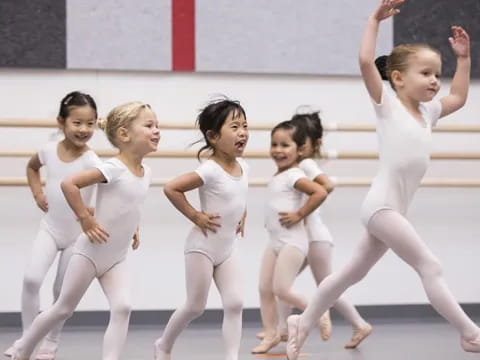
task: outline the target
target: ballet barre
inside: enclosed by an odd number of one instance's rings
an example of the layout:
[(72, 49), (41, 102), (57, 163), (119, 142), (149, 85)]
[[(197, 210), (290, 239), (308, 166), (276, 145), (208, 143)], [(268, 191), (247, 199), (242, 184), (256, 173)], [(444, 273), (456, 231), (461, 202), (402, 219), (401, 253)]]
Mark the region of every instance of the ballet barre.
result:
[[(422, 181), (421, 186), (424, 187), (443, 187), (466, 188), (475, 188), (480, 187), (480, 179), (476, 178), (427, 178)], [(372, 179), (367, 177), (331, 177), (336, 186), (343, 187), (365, 187), (370, 185)], [(8, 186), (15, 187), (28, 185), (26, 177), (0, 177), (0, 186), (6, 187)], [(265, 187), (268, 183), (269, 179), (265, 178), (252, 178), (249, 182), (249, 187)], [(164, 186), (166, 182), (170, 180), (166, 178), (157, 178), (152, 180), (152, 186)], [(41, 183), (44, 183), (43, 178)]]
[[(373, 160), (378, 159), (378, 152), (373, 152), (325, 150), (322, 154), (321, 158), (325, 159), (354, 160)], [(148, 154), (147, 157), (152, 158), (196, 158), (198, 152), (192, 149), (180, 150), (169, 150), (164, 149)], [(437, 152), (431, 154), (431, 160), (480, 160), (480, 153), (454, 152)], [(7, 158), (30, 157), (37, 152), (34, 150), (0, 150), (0, 157)], [(245, 151), (243, 157), (251, 159), (268, 159), (270, 156), (268, 151)], [(96, 149), (95, 152), (101, 157), (111, 157), (116, 155), (117, 151), (113, 149)], [(204, 152), (203, 157), (209, 154)]]
[[(56, 121), (50, 119), (8, 118), (0, 119), (0, 127), (39, 128), (53, 128), (57, 127)], [(375, 125), (366, 123), (347, 123), (325, 122), (323, 124), (326, 131), (335, 132), (371, 132), (375, 131)], [(432, 129), (436, 132), (472, 133), (476, 133), (480, 132), (480, 125), (470, 124), (447, 124), (445, 125), (441, 125)], [(165, 122), (160, 121), (160, 130), (196, 130), (196, 127), (191, 123), (185, 123)], [(274, 124), (249, 123), (249, 130), (262, 131), (269, 131), (273, 128)]]

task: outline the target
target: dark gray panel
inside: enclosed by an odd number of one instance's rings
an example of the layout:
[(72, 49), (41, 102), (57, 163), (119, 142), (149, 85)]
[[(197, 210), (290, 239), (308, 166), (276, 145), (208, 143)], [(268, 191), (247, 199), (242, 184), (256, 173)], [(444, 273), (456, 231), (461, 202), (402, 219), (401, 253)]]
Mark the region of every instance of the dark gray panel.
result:
[(480, 77), (480, 0), (408, 0), (401, 8), (401, 13), (394, 18), (394, 41), (395, 45), (414, 42), (427, 43), (436, 47), (441, 51), (443, 59), (443, 76), (449, 77), (453, 75), (456, 64), (455, 58), (452, 52), (448, 39), (451, 33), (450, 27), (453, 25), (459, 25), (465, 28), (469, 34), (472, 41), (472, 77)]
[(38, 1), (16, 0), (1, 0), (0, 5), (0, 66), (9, 67), (33, 67), (64, 68), (66, 63), (66, 43), (65, 0), (46, 0)]

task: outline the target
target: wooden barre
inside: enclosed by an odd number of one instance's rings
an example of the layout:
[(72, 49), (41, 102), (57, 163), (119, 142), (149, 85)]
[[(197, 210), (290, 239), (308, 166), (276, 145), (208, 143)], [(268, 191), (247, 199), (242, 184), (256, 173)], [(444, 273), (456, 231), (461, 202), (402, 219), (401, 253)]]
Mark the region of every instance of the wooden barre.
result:
[[(328, 150), (322, 153), (322, 158), (326, 159), (355, 160), (371, 160), (378, 159), (378, 153), (374, 152), (357, 152)], [(446, 152), (431, 153), (431, 159), (436, 160), (480, 160), (480, 153)], [(195, 158), (198, 151), (189, 149), (187, 150), (160, 150), (156, 152), (148, 154), (147, 157), (152, 158)], [(30, 157), (37, 152), (33, 150), (0, 150), (0, 157), (10, 157), (14, 158), (19, 157)], [(246, 151), (243, 157), (253, 159), (266, 159), (270, 157), (268, 151)], [(113, 149), (94, 150), (100, 157), (110, 157), (115, 155), (117, 151)]]
[[(5, 118), (0, 120), (0, 127), (15, 127), (26, 128), (30, 127), (47, 128), (53, 128), (57, 127), (57, 123), (49, 119), (27, 119)], [(375, 131), (375, 125), (362, 123), (357, 124), (353, 123), (343, 123), (325, 122), (324, 127), (326, 131), (349, 132), (370, 132)], [(434, 128), (434, 132), (476, 133), (480, 132), (480, 125), (468, 124), (452, 124), (448, 125), (442, 125)], [(164, 123), (160, 122), (160, 126), (161, 130), (196, 130), (195, 126), (193, 124), (181, 123)], [(249, 125), (249, 129), (259, 131), (270, 131), (274, 125), (270, 124), (259, 124), (253, 123)]]
[[(427, 178), (422, 181), (421, 186), (426, 187), (456, 187), (473, 188), (480, 187), (480, 179), (466, 178)], [(363, 177), (340, 177), (342, 178), (331, 177), (337, 187), (363, 187), (371, 185), (371, 178)], [(26, 177), (0, 177), (0, 186), (24, 186), (28, 185)], [(249, 187), (265, 187), (270, 179), (265, 178), (254, 178), (249, 181)], [(166, 178), (157, 178), (152, 180), (152, 186), (164, 186), (166, 182), (170, 180)], [(45, 183), (43, 179), (41, 183)]]

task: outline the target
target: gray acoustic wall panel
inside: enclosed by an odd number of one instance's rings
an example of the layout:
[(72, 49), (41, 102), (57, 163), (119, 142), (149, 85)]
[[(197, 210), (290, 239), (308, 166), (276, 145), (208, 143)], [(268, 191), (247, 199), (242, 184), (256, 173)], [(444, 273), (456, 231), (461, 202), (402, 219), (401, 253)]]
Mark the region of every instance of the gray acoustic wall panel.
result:
[(443, 60), (443, 67), (442, 72), (444, 76), (452, 76), (456, 65), (456, 59), (453, 54), (448, 39), (451, 34), (450, 25), (459, 25), (465, 28), (469, 32), (472, 42), (472, 77), (480, 77), (480, 0), (445, 0), (441, 1), (435, 0), (408, 0), (401, 8), (401, 13), (394, 18), (394, 44), (400, 44), (416, 42), (431, 44), (441, 51)]
[(94, 69), (149, 70), (171, 70), (171, 0), (144, 0), (140, 1), (124, 0), (67, 0), (67, 68)]
[(9, 67), (65, 68), (65, 30), (65, 0), (46, 0), (38, 1), (16, 0), (0, 0), (0, 66)]
[[(322, 1), (314, 0), (241, 0), (196, 0), (196, 57), (197, 71), (281, 73), (306, 73), (336, 75), (359, 74), (357, 56), (359, 43), (367, 17), (378, 4), (378, 0), (349, 0)], [(393, 41), (392, 24), (389, 20), (382, 28), (379, 38), (379, 53), (390, 51)]]

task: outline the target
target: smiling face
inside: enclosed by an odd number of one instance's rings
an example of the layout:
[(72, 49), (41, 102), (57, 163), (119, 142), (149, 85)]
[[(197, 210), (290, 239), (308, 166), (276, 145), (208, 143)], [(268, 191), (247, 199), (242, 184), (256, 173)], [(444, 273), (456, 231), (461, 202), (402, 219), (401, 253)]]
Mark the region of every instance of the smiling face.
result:
[(76, 106), (71, 108), (68, 115), (65, 119), (59, 117), (58, 122), (60, 127), (65, 135), (65, 140), (71, 145), (77, 148), (83, 148), (93, 135), (95, 128), (96, 120), (96, 113), (94, 109), (88, 105)]
[(139, 114), (130, 124), (127, 129), (128, 142), (139, 154), (143, 155), (157, 150), (158, 145), (160, 138), (160, 132), (157, 118), (154, 112), (150, 108), (146, 107)]
[(297, 165), (298, 161), (302, 154), (301, 151), (292, 137), (293, 129), (288, 129), (280, 128), (275, 130), (271, 136), (270, 156), (276, 164), (279, 171), (283, 171)]
[(398, 93), (402, 93), (413, 100), (419, 102), (426, 102), (431, 101), (438, 92), (440, 88), (441, 59), (439, 54), (429, 49), (425, 48), (420, 50), (409, 56), (407, 68), (403, 71), (394, 71), (392, 74), (392, 79), (395, 85), (395, 88)]
[(237, 112), (231, 111), (222, 126), (219, 134), (209, 134), (209, 141), (214, 149), (215, 153), (222, 153), (227, 155), (230, 157), (241, 157), (248, 141), (249, 137), (248, 124), (243, 114)]

